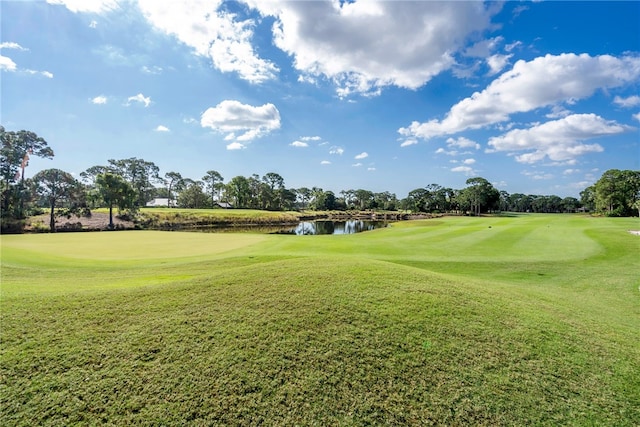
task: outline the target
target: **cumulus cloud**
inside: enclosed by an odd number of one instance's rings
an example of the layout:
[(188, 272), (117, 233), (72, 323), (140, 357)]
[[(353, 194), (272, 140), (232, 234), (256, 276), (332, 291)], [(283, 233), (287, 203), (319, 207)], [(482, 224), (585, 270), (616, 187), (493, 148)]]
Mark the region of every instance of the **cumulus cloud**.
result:
[(237, 20), (237, 15), (224, 10), (223, 0), (207, 1), (201, 0), (188, 2), (174, 1), (139, 0), (139, 6), (147, 20), (159, 30), (167, 34), (174, 35), (179, 41), (192, 48), (197, 55), (210, 58), (215, 68), (223, 72), (235, 72), (243, 79), (253, 83), (259, 83), (274, 78), (279, 69), (271, 62), (261, 58), (256, 53), (251, 42), (254, 33), (253, 29), (256, 24), (253, 19)]
[(544, 173), (536, 171), (523, 171), (522, 174), (535, 180), (548, 180), (554, 178), (553, 174), (548, 173)]
[(368, 166), (367, 171), (376, 171), (376, 168), (374, 167), (369, 167)]
[(470, 35), (479, 33), (489, 28), (492, 16), (498, 12), (498, 7), (480, 2), (392, 2), (388, 1), (328, 2), (269, 1), (247, 0), (248, 4), (259, 10), (263, 16), (275, 17), (273, 32), (275, 45), (293, 58), (293, 65), (301, 74), (301, 80), (310, 82), (322, 77), (332, 80), (338, 87), (339, 96), (347, 96), (352, 93), (377, 95), (383, 87), (391, 85), (412, 89), (418, 88), (455, 64), (453, 54), (463, 48)]
[(170, 132), (170, 129), (163, 125), (158, 125), (154, 130), (158, 132)]
[(475, 164), (476, 162), (476, 160), (472, 158), (470, 158), (463, 160), (462, 164), (468, 165)]
[(362, 152), (354, 157), (354, 159), (358, 160), (363, 159), (368, 157), (368, 153), (366, 152)]
[(363, 164), (359, 162), (357, 163), (352, 164), (352, 167), (361, 167)]
[(330, 161), (324, 160), (319, 163), (322, 165), (330, 165), (331, 163)]
[(141, 93), (137, 94), (137, 95), (127, 98), (127, 104), (125, 105), (129, 105), (133, 102), (137, 102), (142, 104), (146, 107), (150, 106), (151, 101), (150, 97), (146, 97)]
[(414, 138), (409, 138), (405, 140), (400, 144), (401, 147), (405, 147), (413, 145), (418, 144), (418, 140)]
[(17, 66), (15, 62), (10, 58), (2, 55), (0, 55), (0, 70), (9, 71), (15, 71), (17, 70)]
[(19, 69), (16, 64), (11, 58), (1, 55), (0, 56), (0, 71), (16, 72), (20, 72), (32, 75), (39, 75), (48, 78), (52, 78), (54, 77), (52, 73), (48, 71), (40, 71), (29, 69)]
[(304, 148), (309, 146), (309, 142), (311, 141), (315, 142), (316, 141), (320, 141), (323, 139), (319, 136), (302, 136), (297, 140), (288, 145), (295, 147)]
[(227, 150), (240, 150), (246, 148), (244, 144), (241, 143), (236, 141), (236, 142), (231, 143), (226, 146)]
[(457, 133), (469, 129), (476, 129), (508, 120), (511, 114), (531, 111), (538, 108), (590, 97), (597, 90), (618, 87), (640, 78), (640, 56), (626, 56), (619, 58), (607, 55), (592, 57), (586, 54), (562, 54), (539, 57), (531, 61), (518, 61), (511, 70), (504, 73), (495, 80), (482, 92), (478, 92), (454, 105), (443, 120), (434, 119), (423, 123), (415, 121), (409, 126), (399, 129), (399, 133), (408, 138), (419, 138), (428, 139), (433, 137)]
[(476, 175), (476, 173), (474, 169), (468, 166), (458, 166), (451, 169), (452, 172), (463, 173), (468, 176)]
[(94, 97), (90, 101), (94, 104), (106, 104), (108, 100), (106, 96), (102, 95)]
[(119, 7), (118, 0), (45, 0), (50, 4), (63, 5), (71, 11), (76, 13), (78, 12), (101, 13), (113, 10)]
[[(235, 100), (224, 100), (216, 106), (208, 108), (201, 116), (201, 126), (210, 128), (218, 132), (226, 134), (225, 140), (248, 141), (261, 137), (275, 130), (280, 128), (280, 115), (278, 110), (273, 104), (269, 103), (259, 106), (253, 106), (241, 103)], [(233, 148), (226, 147), (229, 149), (239, 149), (238, 144), (231, 144)]]
[(640, 112), (638, 113), (637, 113), (632, 116), (635, 120), (640, 121)]
[(23, 51), (27, 51), (28, 49), (23, 47), (17, 43), (13, 42), (4, 42), (0, 43), (0, 49), (13, 49)]
[(493, 75), (496, 74), (504, 69), (509, 63), (509, 59), (513, 56), (512, 54), (506, 55), (499, 54), (495, 54), (487, 57), (487, 63), (490, 69), (489, 75)]
[(482, 147), (478, 143), (465, 137), (459, 137), (457, 138), (448, 138), (446, 142), (449, 147), (453, 147), (461, 149), (473, 148), (478, 150)]
[(638, 105), (640, 105), (640, 96), (635, 95), (625, 98), (623, 98), (619, 96), (616, 96), (613, 101), (615, 104), (625, 108), (629, 108), (634, 107)]
[(490, 138), (488, 144), (492, 148), (486, 151), (491, 152), (497, 151), (513, 153), (527, 151), (515, 157), (518, 162), (525, 163), (534, 163), (547, 158), (553, 161), (562, 162), (572, 160), (582, 155), (592, 152), (603, 152), (603, 147), (598, 144), (583, 144), (584, 140), (623, 133), (632, 129), (628, 126), (621, 125), (613, 121), (608, 121), (594, 114), (574, 114), (561, 119), (540, 124), (527, 129), (514, 129), (501, 136)]
[(332, 146), (330, 149), (329, 154), (341, 155), (344, 153), (344, 149), (341, 147), (336, 146)]

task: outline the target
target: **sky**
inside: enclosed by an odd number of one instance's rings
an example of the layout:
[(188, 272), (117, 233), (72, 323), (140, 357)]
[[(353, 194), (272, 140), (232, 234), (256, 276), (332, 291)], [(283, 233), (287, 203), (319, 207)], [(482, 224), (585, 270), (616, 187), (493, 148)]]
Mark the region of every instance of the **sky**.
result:
[(195, 180), (216, 169), (227, 182), (234, 177), (280, 173), (287, 188), (318, 187), (335, 192), (352, 189), (395, 193), (398, 198), (433, 183), (460, 190), (468, 178), (481, 176), (505, 192), (576, 197), (610, 168), (640, 170), (640, 1), (612, 2), (348, 1), (92, 0), (0, 1), (0, 67), (1, 91), (0, 124), (10, 131), (29, 129), (45, 139), (56, 154), (53, 159), (31, 158), (26, 177), (46, 168), (59, 168), (77, 176), (88, 167), (107, 164), (108, 159), (140, 158), (157, 164), (162, 175), (173, 171)]

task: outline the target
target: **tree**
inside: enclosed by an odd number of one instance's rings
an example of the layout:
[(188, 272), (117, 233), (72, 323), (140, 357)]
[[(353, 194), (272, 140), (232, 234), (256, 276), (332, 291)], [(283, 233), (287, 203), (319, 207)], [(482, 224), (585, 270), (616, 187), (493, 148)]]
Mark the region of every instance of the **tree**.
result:
[(176, 172), (169, 172), (165, 174), (165, 182), (167, 186), (168, 196), (167, 207), (171, 207), (171, 201), (173, 200), (172, 196), (173, 196), (172, 190), (179, 186), (183, 183), (183, 179), (180, 173)]
[(585, 210), (590, 212), (595, 210), (595, 186), (593, 185), (586, 188), (580, 192), (580, 201), (583, 206)]
[(595, 192), (595, 200), (596, 210), (603, 212), (610, 216), (626, 216), (635, 214), (635, 203), (640, 197), (640, 171), (622, 170), (613, 169), (605, 171), (600, 179), (594, 184)]
[(148, 162), (142, 159), (133, 158), (117, 160), (112, 159), (108, 160), (111, 170), (124, 178), (133, 187), (136, 192), (135, 207), (145, 206), (152, 197), (155, 190), (154, 184), (163, 182), (159, 175), (159, 168), (152, 162)]
[(2, 179), (0, 187), (1, 206), (0, 217), (5, 218), (23, 218), (24, 214), (25, 185), (24, 178), (24, 171), (31, 155), (43, 158), (52, 158), (55, 154), (43, 138), (31, 131), (21, 130), (17, 132), (7, 131), (0, 125), (0, 138), (1, 142), (0, 153), (0, 172)]
[(198, 209), (210, 207), (208, 196), (203, 192), (204, 183), (201, 181), (197, 181), (189, 180), (184, 189), (180, 193), (178, 197), (178, 206), (191, 209)]
[(461, 196), (462, 200), (466, 202), (467, 206), (474, 215), (480, 215), (482, 211), (490, 209), (498, 203), (500, 196), (499, 192), (485, 179), (481, 177), (476, 177), (467, 179), (466, 184), (469, 186), (462, 191)]
[(374, 194), (371, 191), (362, 189), (357, 189), (354, 193), (355, 199), (358, 209), (363, 210), (370, 209)]
[(264, 189), (263, 194), (264, 208), (271, 210), (281, 210), (283, 203), (284, 179), (278, 173), (271, 172), (263, 176), (262, 180), (268, 187)]
[(405, 208), (407, 208), (413, 212), (426, 212), (426, 206), (427, 190), (423, 188), (418, 188), (409, 192), (405, 204)]
[(117, 206), (119, 210), (130, 208), (134, 208), (136, 204), (137, 194), (134, 189), (122, 176), (109, 172), (96, 176), (96, 185), (99, 193), (109, 208), (109, 228), (114, 229), (113, 218), (113, 207)]
[(229, 181), (226, 185), (225, 190), (227, 198), (232, 201), (233, 206), (240, 208), (246, 208), (251, 196), (251, 190), (248, 179), (243, 176), (236, 176)]
[(66, 214), (78, 213), (84, 209), (86, 209), (85, 194), (81, 184), (70, 174), (59, 169), (47, 169), (37, 173), (32, 179), (36, 194), (45, 200), (50, 210), (50, 226), (51, 232), (56, 232), (55, 222), (56, 208), (63, 207), (67, 207)]
[(223, 178), (221, 174), (214, 170), (208, 170), (206, 174), (202, 179), (206, 185), (207, 190), (211, 196), (211, 205), (213, 206), (215, 203), (215, 198), (216, 192), (219, 192), (222, 187)]
[(572, 213), (577, 211), (580, 207), (580, 201), (574, 197), (565, 197), (561, 202), (561, 207), (563, 212), (568, 213)]
[(312, 195), (312, 193), (310, 189), (306, 187), (301, 187), (296, 190), (297, 195), (298, 195), (301, 200), (301, 207), (303, 210), (307, 208), (308, 207), (308, 203)]

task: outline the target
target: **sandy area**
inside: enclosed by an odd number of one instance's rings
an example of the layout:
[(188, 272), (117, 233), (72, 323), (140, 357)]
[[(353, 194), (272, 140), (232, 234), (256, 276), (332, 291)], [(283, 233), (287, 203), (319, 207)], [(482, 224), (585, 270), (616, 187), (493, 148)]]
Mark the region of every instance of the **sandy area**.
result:
[[(108, 228), (109, 220), (109, 215), (105, 213), (92, 213), (91, 217), (77, 217), (73, 216), (70, 218), (62, 217), (56, 218), (56, 229), (73, 228), (77, 229), (77, 224), (81, 222), (83, 230), (100, 230)], [(116, 228), (121, 228), (130, 229), (134, 228), (134, 224), (129, 221), (125, 221), (118, 219), (114, 214), (113, 221)], [(40, 223), (47, 227), (49, 224), (49, 215), (38, 215), (40, 216), (32, 217), (29, 221), (30, 224)], [(28, 230), (31, 227), (27, 227)]]

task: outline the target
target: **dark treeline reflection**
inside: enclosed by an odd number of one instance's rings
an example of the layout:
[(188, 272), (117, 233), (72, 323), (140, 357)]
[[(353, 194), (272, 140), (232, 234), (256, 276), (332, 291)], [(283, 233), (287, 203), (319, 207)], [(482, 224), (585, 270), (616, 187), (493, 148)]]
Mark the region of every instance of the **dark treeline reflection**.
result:
[(307, 235), (320, 235), (343, 234), (352, 234), (384, 227), (388, 225), (383, 221), (357, 220), (338, 221), (320, 220), (318, 221), (302, 222), (295, 227), (278, 231), (278, 234)]

